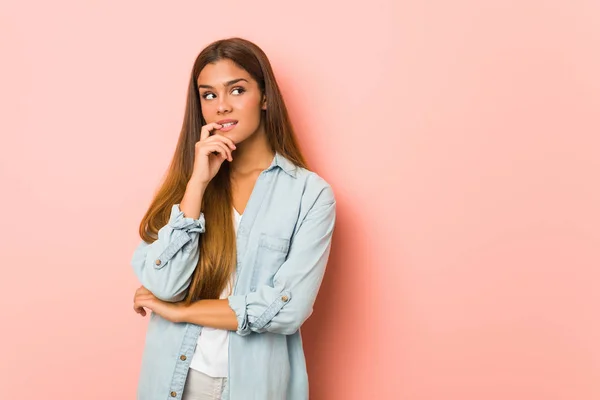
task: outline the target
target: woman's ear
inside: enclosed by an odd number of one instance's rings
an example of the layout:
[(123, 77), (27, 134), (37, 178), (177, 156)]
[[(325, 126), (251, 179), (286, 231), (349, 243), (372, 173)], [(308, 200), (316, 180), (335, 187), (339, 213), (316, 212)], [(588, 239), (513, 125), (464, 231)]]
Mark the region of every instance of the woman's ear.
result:
[(267, 102), (266, 97), (263, 93), (262, 99), (262, 103), (261, 108), (262, 110), (266, 110), (267, 108)]

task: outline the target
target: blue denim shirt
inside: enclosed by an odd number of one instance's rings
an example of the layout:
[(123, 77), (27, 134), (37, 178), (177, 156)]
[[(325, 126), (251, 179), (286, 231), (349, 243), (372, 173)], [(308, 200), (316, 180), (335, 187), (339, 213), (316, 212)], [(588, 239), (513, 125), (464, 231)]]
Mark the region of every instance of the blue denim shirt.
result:
[[(297, 166), (277, 152), (271, 165), (259, 175), (242, 217), (237, 234), (237, 276), (233, 292), (227, 301), (237, 316), (238, 326), (236, 331), (229, 331), (229, 374), (222, 400), (306, 400), (309, 394), (307, 373), (300, 330), (301, 325), (311, 314), (329, 256), (336, 215), (336, 202), (330, 185), (315, 173)], [(169, 222), (159, 230), (157, 240), (151, 244), (141, 241), (133, 255), (131, 263), (140, 282), (157, 297), (166, 301), (178, 301), (184, 298), (199, 258), (199, 241), (206, 229), (204, 215), (196, 219), (186, 218), (176, 203), (172, 208)], [(172, 323), (151, 312), (147, 332), (138, 387), (138, 400), (181, 399), (188, 370), (202, 326), (188, 323)]]

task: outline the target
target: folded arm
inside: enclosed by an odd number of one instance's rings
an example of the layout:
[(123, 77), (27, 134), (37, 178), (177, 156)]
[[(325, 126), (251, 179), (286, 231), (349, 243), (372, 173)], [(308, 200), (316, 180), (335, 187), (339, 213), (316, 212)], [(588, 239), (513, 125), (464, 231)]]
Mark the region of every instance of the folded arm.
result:
[(151, 243), (142, 241), (135, 250), (131, 260), (131, 264), (137, 277), (142, 285), (155, 295), (159, 300), (173, 302), (182, 300), (185, 296), (185, 292), (191, 282), (191, 278), (199, 259), (199, 236), (205, 232), (205, 224), (204, 215), (200, 214), (199, 219), (187, 218), (179, 207), (179, 203), (172, 206), (169, 222), (158, 231), (158, 239)]
[(336, 213), (336, 202), (331, 188), (328, 186), (323, 189), (302, 221), (292, 241), (287, 258), (274, 276), (273, 286), (265, 285), (258, 287), (255, 292), (228, 296), (229, 307), (235, 312), (237, 323), (236, 332), (243, 336), (253, 333), (270, 332), (284, 334), (294, 334), (312, 313), (315, 300), (323, 278), (330, 252), (332, 235), (334, 230)]

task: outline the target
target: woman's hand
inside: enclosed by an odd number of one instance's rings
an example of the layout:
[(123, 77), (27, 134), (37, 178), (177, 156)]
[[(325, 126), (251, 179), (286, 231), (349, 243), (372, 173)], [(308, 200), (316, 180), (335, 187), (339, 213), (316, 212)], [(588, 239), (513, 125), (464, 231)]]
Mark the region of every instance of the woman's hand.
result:
[(134, 297), (134, 303), (133, 307), (135, 312), (145, 316), (146, 314), (144, 307), (149, 309), (164, 318), (172, 322), (181, 322), (183, 315), (186, 306), (181, 302), (173, 303), (160, 300), (151, 292), (143, 286), (140, 286), (136, 291)]
[(195, 145), (195, 157), (192, 175), (199, 182), (206, 185), (212, 180), (219, 170), (224, 160), (233, 161), (232, 155), (232, 151), (236, 149), (236, 146), (232, 140), (222, 135), (216, 134), (211, 136), (209, 132), (222, 128), (222, 125), (215, 123), (205, 124), (201, 129), (200, 139)]

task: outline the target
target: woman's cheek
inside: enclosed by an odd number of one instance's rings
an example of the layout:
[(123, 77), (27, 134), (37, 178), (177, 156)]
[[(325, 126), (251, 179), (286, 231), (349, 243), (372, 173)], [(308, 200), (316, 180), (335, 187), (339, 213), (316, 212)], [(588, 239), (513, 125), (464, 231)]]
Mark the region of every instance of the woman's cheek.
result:
[(216, 111), (214, 109), (210, 104), (205, 102), (203, 104), (202, 101), (200, 105), (201, 109), (201, 112), (207, 124), (211, 119), (211, 115), (212, 116), (216, 115)]

